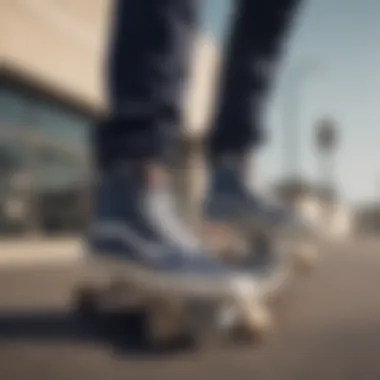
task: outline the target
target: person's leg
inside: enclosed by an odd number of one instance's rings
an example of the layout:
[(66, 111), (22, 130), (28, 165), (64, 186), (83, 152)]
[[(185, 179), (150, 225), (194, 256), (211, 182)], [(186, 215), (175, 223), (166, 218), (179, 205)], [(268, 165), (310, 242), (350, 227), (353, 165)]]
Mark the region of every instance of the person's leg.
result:
[(210, 136), (210, 152), (212, 157), (216, 158), (228, 154), (244, 155), (260, 145), (265, 137), (265, 131), (262, 125), (262, 116), (264, 105), (267, 100), (270, 88), (273, 83), (287, 34), (298, 9), (303, 0), (238, 0), (231, 30), (224, 55), (225, 59), (221, 77), (220, 93), (218, 98), (215, 116), (213, 121)]
[(91, 253), (107, 261), (116, 262), (120, 274), (126, 276), (127, 281), (137, 286), (143, 286), (155, 292), (213, 296), (230, 293), (234, 276), (226, 266), (201, 249), (199, 242), (182, 223), (175, 210), (166, 177), (166, 166), (177, 148), (176, 137), (179, 133), (182, 91), (185, 81), (188, 58), (187, 54), (192, 31), (195, 25), (196, 0), (119, 0), (116, 12), (116, 27), (110, 54), (110, 74), (109, 78), (110, 112), (109, 119), (100, 125), (95, 136), (95, 149), (99, 179), (97, 193), (95, 197), (93, 219), (88, 236), (88, 246)]
[(240, 155), (250, 151), (261, 143), (264, 138), (265, 132), (261, 124), (263, 105), (267, 99), (268, 91), (273, 82), (273, 75), (276, 71), (286, 35), (302, 0), (238, 0), (232, 27), (227, 43), (219, 97), (210, 137), (210, 152), (213, 157), (218, 157), (227, 153)]
[(108, 117), (97, 126), (94, 137), (96, 168), (100, 178), (98, 191), (95, 197), (93, 231), (91, 243), (99, 250), (110, 231), (115, 230), (115, 237), (111, 239), (113, 247), (121, 236), (124, 244), (116, 243), (117, 247), (123, 251), (123, 246), (130, 246), (129, 253), (139, 255), (139, 247), (147, 246), (146, 241), (165, 244), (173, 241), (183, 249), (194, 249), (196, 243), (182, 231), (178, 231), (179, 221), (167, 206), (172, 197), (169, 190), (167, 166), (172, 159), (178, 144), (176, 140), (180, 131), (182, 90), (185, 84), (189, 49), (192, 33), (196, 23), (197, 0), (118, 0), (116, 3), (114, 25), (110, 43), (107, 80), (110, 110)]
[(293, 214), (281, 208), (274, 207), (248, 189), (246, 175), (248, 159), (252, 153), (257, 155), (257, 150), (265, 138), (265, 131), (262, 124), (264, 109), (279, 61), (285, 38), (302, 0), (238, 0), (233, 25), (225, 54), (226, 58), (222, 76), (219, 98), (209, 140), (209, 152), (211, 175), (211, 184), (206, 203), (206, 216), (229, 219), (233, 215), (246, 221), (252, 219), (265, 229), (264, 223), (270, 223), (270, 226), (298, 225), (300, 230), (304, 230)]
[(111, 166), (125, 159), (143, 159), (162, 163), (174, 154), (181, 121), (181, 107), (183, 88), (186, 83), (186, 76), (192, 35), (197, 22), (197, 0), (117, 0), (114, 13), (114, 25), (111, 35), (108, 59), (108, 75), (107, 88), (110, 112), (109, 117), (98, 126), (95, 135), (95, 153), (99, 167)]

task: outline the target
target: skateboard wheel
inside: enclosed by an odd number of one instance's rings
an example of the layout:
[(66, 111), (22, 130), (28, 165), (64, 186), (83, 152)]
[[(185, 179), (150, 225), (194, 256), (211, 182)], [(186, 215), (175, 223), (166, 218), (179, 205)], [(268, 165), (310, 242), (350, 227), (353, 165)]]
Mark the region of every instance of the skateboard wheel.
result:
[(148, 346), (158, 349), (159, 348), (165, 348), (181, 346), (185, 345), (190, 339), (190, 333), (187, 327), (187, 316), (183, 305), (179, 301), (169, 300), (160, 302), (155, 302), (149, 306), (146, 322), (145, 331), (145, 340)]
[(245, 311), (236, 325), (233, 331), (233, 336), (237, 341), (241, 342), (252, 342), (258, 339), (261, 340), (266, 337), (271, 330), (273, 325), (271, 314), (267, 308), (263, 306), (254, 306), (251, 310)]
[(256, 305), (248, 309), (240, 310), (236, 307), (231, 307), (221, 310), (219, 321), (219, 328), (226, 333), (223, 335), (229, 337), (235, 342), (252, 342), (258, 338), (262, 338), (265, 337), (272, 327), (272, 320), (270, 312), (266, 307)]
[(271, 329), (273, 324), (271, 314), (267, 308), (263, 307), (255, 307), (249, 312), (244, 321), (246, 326), (247, 332), (253, 337), (263, 337), (267, 335)]

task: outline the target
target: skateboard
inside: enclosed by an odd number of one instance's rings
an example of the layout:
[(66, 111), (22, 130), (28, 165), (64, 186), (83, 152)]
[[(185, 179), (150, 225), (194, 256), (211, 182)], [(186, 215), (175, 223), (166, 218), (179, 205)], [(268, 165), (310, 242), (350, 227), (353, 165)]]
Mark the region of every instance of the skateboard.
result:
[(150, 347), (158, 348), (171, 346), (176, 347), (184, 343), (198, 347), (205, 347), (216, 344), (225, 345), (260, 341), (270, 332), (273, 326), (273, 321), (268, 301), (275, 287), (282, 285), (284, 273), (280, 273), (280, 268), (268, 272), (256, 273), (257, 277), (258, 291), (255, 295), (247, 294), (242, 290), (236, 288), (229, 296), (213, 297), (208, 298), (184, 296), (159, 292), (154, 289), (143, 289), (130, 281), (123, 275), (122, 262), (105, 263), (89, 257), (95, 273), (102, 271), (102, 275), (97, 278), (90, 279), (82, 286), (78, 287), (75, 293), (74, 308), (77, 316), (89, 323), (103, 314), (113, 310), (123, 310), (127, 312), (139, 311), (142, 322), (142, 334), (144, 342)]
[[(97, 279), (89, 279), (85, 285), (78, 288), (75, 295), (75, 312), (87, 322), (109, 310), (139, 311), (142, 322), (142, 335), (146, 344), (155, 347), (177, 346), (186, 342), (199, 347), (208, 345), (212, 342), (228, 343), (251, 342), (264, 339), (273, 329), (274, 323), (271, 307), (271, 300), (281, 293), (294, 270), (295, 264), (299, 267), (310, 269), (315, 263), (315, 257), (305, 248), (296, 252), (291, 243), (288, 247), (273, 236), (261, 234), (232, 234), (227, 230), (218, 229), (217, 234), (213, 231), (208, 231), (206, 235), (213, 238), (214, 246), (210, 247), (215, 254), (237, 270), (254, 277), (257, 281), (257, 294), (247, 294), (236, 288), (229, 296), (204, 298), (184, 296), (173, 293), (159, 291), (153, 287), (143, 288), (126, 276), (121, 259), (101, 262), (89, 254), (89, 262), (95, 265), (94, 272), (103, 274)], [(262, 255), (254, 254), (258, 252)]]

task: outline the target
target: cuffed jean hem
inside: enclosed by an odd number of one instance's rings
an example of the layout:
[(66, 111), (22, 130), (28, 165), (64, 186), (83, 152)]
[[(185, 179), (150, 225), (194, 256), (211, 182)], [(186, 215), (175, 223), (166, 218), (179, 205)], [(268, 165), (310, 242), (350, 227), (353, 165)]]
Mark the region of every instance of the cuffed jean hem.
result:
[(110, 167), (122, 161), (128, 160), (147, 161), (156, 161), (165, 164), (170, 164), (175, 158), (177, 153), (176, 149), (179, 145), (179, 135), (177, 136), (176, 130), (166, 123), (162, 123), (153, 127), (151, 121), (128, 121), (112, 119), (100, 121), (95, 127), (93, 137), (93, 141), (95, 149), (95, 159), (98, 165), (102, 168)]

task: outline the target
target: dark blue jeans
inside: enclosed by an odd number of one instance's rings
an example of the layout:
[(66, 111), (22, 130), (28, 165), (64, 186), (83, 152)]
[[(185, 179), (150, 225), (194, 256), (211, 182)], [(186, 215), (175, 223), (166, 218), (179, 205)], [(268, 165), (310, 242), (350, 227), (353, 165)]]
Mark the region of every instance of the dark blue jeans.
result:
[[(181, 107), (184, 89), (186, 85), (191, 40), (197, 26), (198, 0), (118, 0), (115, 11), (114, 28), (111, 34), (108, 70), (110, 113), (107, 120), (102, 121), (96, 129), (95, 138), (96, 152), (100, 165), (108, 165), (125, 158), (163, 160), (175, 156), (179, 141), (182, 118)], [(265, 135), (260, 122), (263, 103), (267, 96), (279, 58), (284, 35), (301, 0), (237, 0), (230, 35), (224, 50), (224, 61), (214, 119), (209, 138), (209, 151), (213, 157), (228, 153), (242, 154), (261, 143)]]

